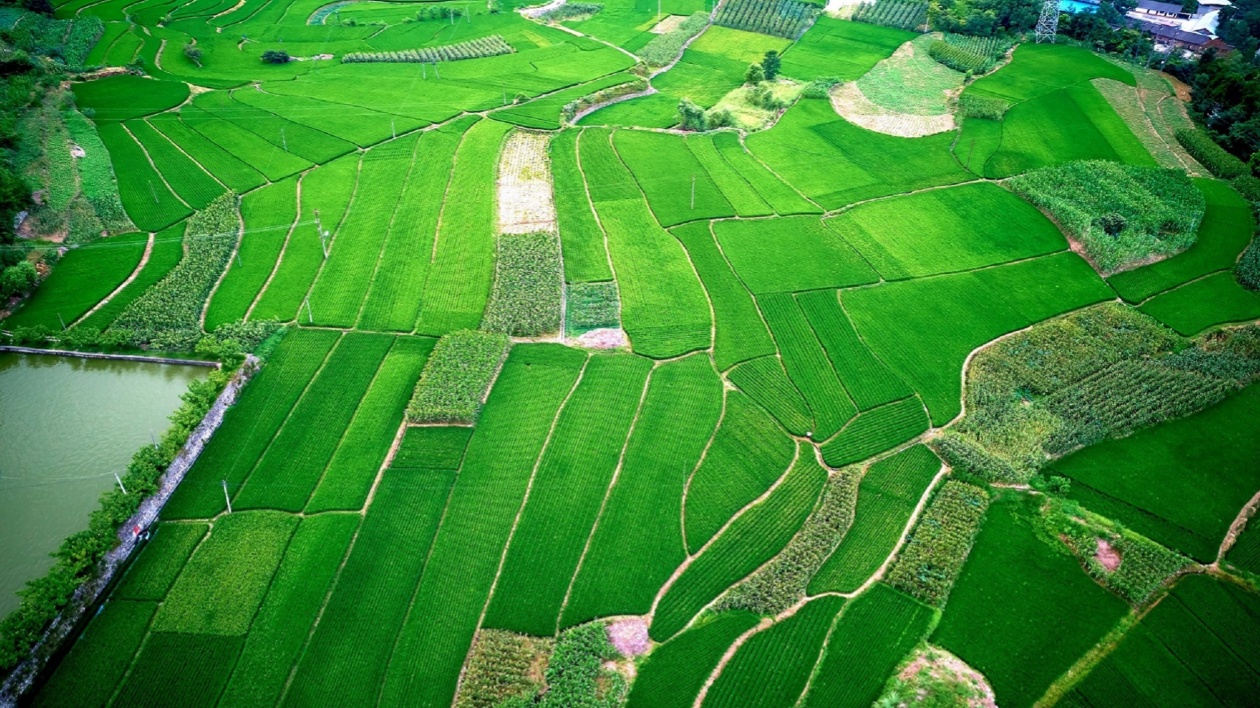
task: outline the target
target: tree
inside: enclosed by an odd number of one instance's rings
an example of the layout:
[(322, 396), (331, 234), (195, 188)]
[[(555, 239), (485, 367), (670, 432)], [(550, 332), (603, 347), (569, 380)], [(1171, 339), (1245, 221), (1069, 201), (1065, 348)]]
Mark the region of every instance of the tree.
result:
[(26, 260), (4, 269), (0, 277), (0, 297), (8, 298), (14, 295), (24, 294), (34, 286), (38, 278), (38, 273), (33, 264)]
[(749, 65), (744, 78), (745, 84), (752, 85), (756, 85), (765, 80), (765, 73), (760, 63), (754, 63)]
[(678, 105), (678, 111), (680, 115), (682, 128), (686, 130), (701, 131), (707, 129), (707, 122), (704, 109), (697, 105), (688, 98), (683, 98)]
[(184, 45), (183, 54), (199, 68), (202, 66), (201, 60), (203, 55), (201, 49), (193, 43), (190, 42)]
[(781, 61), (777, 51), (771, 50), (767, 51), (760, 65), (763, 71), (766, 80), (771, 81), (775, 80), (780, 70)]
[(262, 55), (261, 58), (264, 63), (277, 64), (284, 64), (291, 61), (291, 57), (286, 51), (280, 50), (265, 50)]

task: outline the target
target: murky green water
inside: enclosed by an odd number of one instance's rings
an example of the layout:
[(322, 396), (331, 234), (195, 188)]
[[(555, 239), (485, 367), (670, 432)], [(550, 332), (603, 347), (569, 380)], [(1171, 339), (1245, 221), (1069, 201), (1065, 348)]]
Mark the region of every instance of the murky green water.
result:
[(69, 535), (84, 528), (101, 492), (115, 483), (113, 473), (123, 471), (136, 450), (167, 429), (168, 417), (180, 404), (180, 395), (192, 380), (206, 376), (205, 368), (121, 361), (0, 353), (0, 617), (15, 608), (21, 599), (15, 594), (30, 579), (42, 575), (54, 562), (48, 555)]

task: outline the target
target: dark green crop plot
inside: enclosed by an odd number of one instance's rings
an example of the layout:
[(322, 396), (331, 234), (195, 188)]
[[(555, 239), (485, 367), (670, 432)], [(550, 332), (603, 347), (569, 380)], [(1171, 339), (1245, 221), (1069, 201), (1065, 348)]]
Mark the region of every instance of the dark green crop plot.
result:
[(1254, 461), (1259, 441), (1256, 415), (1260, 410), (1260, 387), (1253, 385), (1220, 403), (1197, 414), (1149, 428), (1122, 439), (1106, 441), (1052, 463), (1051, 468), (1073, 480), (1072, 496), (1088, 509), (1114, 519), (1156, 541), (1204, 562), (1213, 560), (1227, 530), (1241, 508), (1255, 492), (1258, 479)]
[(216, 705), (241, 650), (245, 638), (207, 634), (189, 634), (155, 631), (150, 634), (125, 681), (121, 686), (115, 700), (116, 705), (155, 707), (173, 705), (207, 707)]
[(940, 469), (940, 461), (926, 446), (918, 445), (874, 464), (866, 471), (858, 488), (857, 503), (853, 523), (839, 545), (818, 571), (810, 585), (812, 592), (826, 590), (851, 593), (874, 574), (893, 551), (914, 511)]
[(175, 523), (167, 522), (157, 525), (153, 530), (153, 535), (145, 549), (128, 570), (123, 580), (115, 590), (114, 595), (117, 599), (140, 600), (163, 600), (188, 559), (206, 534), (209, 525), (202, 523)]
[(1128, 605), (1093, 582), (1066, 549), (1055, 540), (1040, 537), (1033, 526), (1036, 498), (1007, 498), (994, 503), (931, 641), (953, 652), (987, 677), (1000, 701), (1013, 706), (1032, 705), (1050, 685), (1127, 613)]
[(738, 651), (714, 683), (706, 697), (705, 704), (717, 706), (778, 706), (792, 704), (804, 690), (835, 617), (845, 603), (845, 598), (831, 596), (810, 601), (791, 616), (751, 637)]
[(52, 274), (40, 286), (31, 300), (13, 315), (4, 320), (5, 328), (43, 326), (56, 331), (69, 326), (109, 295), (131, 275), (139, 265), (147, 248), (148, 234), (134, 233), (117, 236), (69, 251), (58, 263)]
[(694, 703), (695, 697), (727, 648), (740, 635), (755, 626), (757, 619), (752, 613), (733, 611), (699, 620), (696, 625), (657, 648), (641, 667), (626, 704), (627, 708), (686, 708)]
[(122, 679), (146, 634), (149, 623), (157, 607), (155, 602), (135, 602), (118, 600), (107, 603), (93, 619), (70, 653), (64, 658), (35, 701), (37, 706), (66, 706), (105, 705)]
[(858, 706), (869, 706), (879, 695), (886, 680), (896, 666), (928, 633), (934, 614), (932, 609), (878, 582), (845, 607), (830, 634), (814, 680), (802, 704), (807, 708)]

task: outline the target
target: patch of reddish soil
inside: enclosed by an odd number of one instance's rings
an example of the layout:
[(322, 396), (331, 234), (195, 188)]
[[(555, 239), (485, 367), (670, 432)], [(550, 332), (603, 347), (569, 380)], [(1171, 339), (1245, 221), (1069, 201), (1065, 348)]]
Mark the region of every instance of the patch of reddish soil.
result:
[(1116, 571), (1121, 565), (1122, 558), (1118, 551), (1105, 539), (1099, 538), (1096, 541), (1096, 549), (1095, 558), (1107, 571), (1112, 572)]
[(627, 346), (628, 342), (624, 330), (612, 328), (590, 330), (576, 338), (577, 346), (584, 348), (601, 349), (609, 349)]
[(607, 632), (610, 641), (622, 656), (629, 657), (637, 656), (646, 652), (651, 644), (646, 621), (640, 617), (632, 617), (613, 621), (607, 625)]

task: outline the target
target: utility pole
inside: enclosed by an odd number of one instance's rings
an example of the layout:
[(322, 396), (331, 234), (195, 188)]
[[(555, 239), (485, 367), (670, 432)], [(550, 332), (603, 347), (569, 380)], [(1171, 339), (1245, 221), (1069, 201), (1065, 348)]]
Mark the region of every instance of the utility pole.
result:
[(1060, 12), (1058, 5), (1058, 0), (1045, 0), (1035, 30), (1036, 43), (1040, 44), (1044, 41), (1055, 42)]
[(64, 322), (64, 320), (59, 312), (58, 313), (58, 318), (61, 324), (61, 328), (63, 331), (66, 330), (66, 326)]
[(309, 296), (304, 299), (304, 303), (303, 303), (306, 307), (308, 314), (308, 324), (313, 324), (313, 314), (311, 310), (311, 306), (309, 304)]
[(231, 514), (232, 512), (232, 507), (229, 493), (226, 480), (221, 480), (227, 506), (228, 513)]
[(330, 234), (328, 230), (324, 230), (320, 232), (321, 244), (325, 261), (329, 255), (329, 251), (327, 243), (327, 238)]
[(281, 131), (282, 143), (286, 152), (288, 151), (287, 144), (287, 139), (285, 135), (285, 131), (282, 126)]
[(154, 434), (152, 430), (150, 430), (151, 441), (154, 449), (158, 449), (159, 447)]
[(238, 267), (243, 267), (243, 264), (241, 259), (239, 247), (236, 251), (235, 255), (237, 263), (238, 263)]
[(427, 80), (427, 64), (422, 63), (422, 79), (423, 79)]
[(149, 180), (148, 184), (155, 204), (160, 203), (155, 189), (151, 180)]
[(391, 129), (392, 137), (396, 139), (397, 136), (396, 131), (395, 119), (391, 118)]
[(975, 145), (975, 139), (973, 138), (970, 145), (969, 152), (967, 160), (967, 167), (970, 171), (970, 164)]
[(438, 66), (438, 64), (435, 60), (434, 64), (435, 72), (435, 77), (440, 80), (440, 72)]
[(693, 173), (691, 183), (691, 197), (690, 206), (692, 210), (694, 210), (695, 192), (695, 176)]
[(113, 473), (120, 488), (124, 495), (127, 495), (128, 493), (122, 481), (117, 472)]

